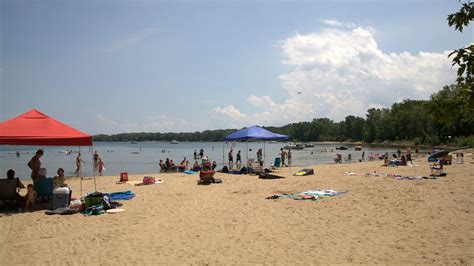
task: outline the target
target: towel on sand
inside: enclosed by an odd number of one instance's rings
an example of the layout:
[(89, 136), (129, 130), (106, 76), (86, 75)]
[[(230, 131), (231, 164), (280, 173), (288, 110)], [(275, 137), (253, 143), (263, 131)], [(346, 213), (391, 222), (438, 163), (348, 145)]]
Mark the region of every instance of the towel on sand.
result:
[(290, 198), (297, 200), (317, 200), (323, 197), (335, 196), (347, 193), (348, 192), (340, 192), (329, 189), (324, 189), (326, 190), (313, 190), (288, 194), (287, 193), (283, 194), (276, 194), (267, 198), (268, 199), (275, 199), (283, 197)]
[(110, 201), (124, 200), (128, 200), (132, 199), (135, 195), (135, 193), (131, 191), (123, 191), (121, 192), (116, 192), (108, 193), (104, 193), (104, 195), (108, 197)]

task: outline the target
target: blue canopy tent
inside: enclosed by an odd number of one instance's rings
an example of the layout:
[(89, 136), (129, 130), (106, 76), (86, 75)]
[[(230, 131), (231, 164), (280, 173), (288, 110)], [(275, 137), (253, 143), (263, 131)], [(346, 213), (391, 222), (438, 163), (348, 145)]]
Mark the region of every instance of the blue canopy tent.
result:
[[(286, 135), (278, 134), (257, 126), (256, 125), (250, 127), (239, 130), (225, 137), (225, 141), (247, 141), (247, 147), (246, 151), (247, 157), (248, 162), (248, 141), (256, 141), (260, 140), (267, 141), (272, 141), (287, 140), (288, 136)], [(264, 148), (264, 159), (265, 157), (265, 146)], [(223, 163), (224, 161), (224, 153), (223, 155)]]

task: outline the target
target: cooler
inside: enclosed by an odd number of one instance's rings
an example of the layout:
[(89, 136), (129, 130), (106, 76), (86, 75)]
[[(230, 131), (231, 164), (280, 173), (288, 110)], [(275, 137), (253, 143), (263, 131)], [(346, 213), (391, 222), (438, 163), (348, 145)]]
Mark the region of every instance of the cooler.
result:
[(55, 209), (63, 207), (69, 207), (70, 199), (70, 191), (68, 187), (60, 187), (62, 188), (57, 188), (53, 190), (52, 209)]

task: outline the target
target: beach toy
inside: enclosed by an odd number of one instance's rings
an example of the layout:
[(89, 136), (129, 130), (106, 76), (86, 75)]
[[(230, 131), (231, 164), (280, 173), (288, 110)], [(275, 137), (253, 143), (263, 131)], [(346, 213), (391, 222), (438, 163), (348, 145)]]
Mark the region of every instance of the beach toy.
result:
[(117, 208), (115, 209), (110, 209), (106, 210), (106, 213), (113, 214), (117, 213), (124, 212), (124, 209)]
[(301, 170), (294, 174), (294, 176), (301, 176), (314, 175), (314, 170), (312, 169), (301, 169)]

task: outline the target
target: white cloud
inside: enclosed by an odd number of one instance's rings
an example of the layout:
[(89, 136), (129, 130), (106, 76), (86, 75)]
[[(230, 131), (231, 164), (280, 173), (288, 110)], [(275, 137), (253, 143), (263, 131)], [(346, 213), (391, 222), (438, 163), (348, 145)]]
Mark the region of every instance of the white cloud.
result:
[(336, 20), (330, 19), (322, 19), (321, 22), (326, 25), (332, 27), (342, 27), (350, 29), (354, 28), (357, 26), (353, 23), (344, 23)]
[(413, 54), (407, 52), (397, 53), (385, 53), (378, 46), (371, 29), (360, 27), (351, 27), (351, 23), (342, 23), (327, 19), (324, 23), (331, 26), (319, 32), (304, 34), (297, 34), (282, 41), (281, 45), (285, 58), (281, 63), (295, 68), (291, 72), (279, 76), (283, 88), (289, 97), (281, 102), (276, 102), (268, 96), (248, 96), (247, 102), (254, 106), (260, 107), (261, 111), (253, 114), (242, 113), (236, 106), (214, 108), (222, 115), (232, 118), (235, 125), (238, 120), (243, 127), (252, 124), (278, 125), (312, 119), (318, 117), (328, 117), (337, 121), (341, 120), (348, 115), (364, 116), (368, 108), (386, 106), (404, 99), (428, 99), (430, 95), (444, 86), (455, 82), (455, 69), (451, 69), (447, 51), (441, 53), (421, 52)]
[(145, 28), (134, 32), (127, 36), (110, 44), (103, 49), (106, 52), (115, 52), (124, 48), (135, 45), (142, 42), (146, 39), (158, 33), (160, 29), (156, 28)]

